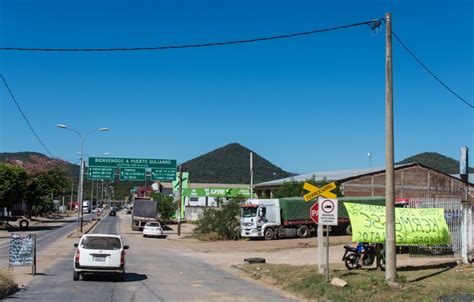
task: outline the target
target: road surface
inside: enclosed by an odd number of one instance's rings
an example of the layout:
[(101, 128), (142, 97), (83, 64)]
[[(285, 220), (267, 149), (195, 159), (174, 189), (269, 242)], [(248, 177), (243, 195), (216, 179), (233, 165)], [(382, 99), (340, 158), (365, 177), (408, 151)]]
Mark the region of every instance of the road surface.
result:
[(119, 224), (119, 219), (127, 219), (127, 216), (120, 215), (116, 217), (106, 217), (94, 228), (93, 233), (122, 233), (125, 244), (129, 244), (131, 249), (127, 251), (126, 264), (127, 273), (124, 282), (115, 282), (114, 277), (104, 276), (88, 276), (85, 280), (77, 281), (72, 280), (72, 270), (73, 248), (68, 259), (61, 260), (45, 272), (44, 276), (39, 276), (24, 289), (9, 297), (8, 301), (179, 301), (297, 301), (286, 296), (280, 292), (240, 278), (218, 268), (194, 258), (180, 255), (175, 246), (168, 240), (142, 238), (141, 234), (127, 229), (122, 232), (119, 225), (130, 225), (125, 223)]

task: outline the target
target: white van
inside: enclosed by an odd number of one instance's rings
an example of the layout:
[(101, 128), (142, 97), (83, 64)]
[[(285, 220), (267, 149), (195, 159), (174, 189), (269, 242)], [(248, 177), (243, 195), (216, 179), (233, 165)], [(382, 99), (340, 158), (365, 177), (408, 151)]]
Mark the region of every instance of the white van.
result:
[(76, 249), (73, 261), (74, 272), (73, 275), (73, 280), (76, 281), (85, 274), (114, 274), (119, 281), (124, 281), (125, 275), (125, 250), (130, 247), (126, 245), (123, 245), (121, 236), (109, 234), (87, 234), (82, 236), (79, 243), (74, 245)]

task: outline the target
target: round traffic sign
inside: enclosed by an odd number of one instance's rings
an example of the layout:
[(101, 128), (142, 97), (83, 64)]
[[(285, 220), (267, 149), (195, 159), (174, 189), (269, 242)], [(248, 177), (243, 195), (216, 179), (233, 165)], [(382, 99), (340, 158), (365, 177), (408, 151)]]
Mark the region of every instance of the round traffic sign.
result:
[(327, 199), (322, 202), (322, 211), (326, 213), (332, 213), (334, 210), (335, 206), (333, 202), (333, 201)]

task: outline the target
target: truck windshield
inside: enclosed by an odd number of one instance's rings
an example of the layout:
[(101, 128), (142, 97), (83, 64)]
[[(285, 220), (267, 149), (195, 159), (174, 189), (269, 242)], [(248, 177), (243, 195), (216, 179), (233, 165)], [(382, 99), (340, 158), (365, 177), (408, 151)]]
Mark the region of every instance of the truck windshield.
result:
[(256, 217), (257, 212), (257, 208), (255, 207), (244, 207), (246, 208), (242, 208), (242, 217)]

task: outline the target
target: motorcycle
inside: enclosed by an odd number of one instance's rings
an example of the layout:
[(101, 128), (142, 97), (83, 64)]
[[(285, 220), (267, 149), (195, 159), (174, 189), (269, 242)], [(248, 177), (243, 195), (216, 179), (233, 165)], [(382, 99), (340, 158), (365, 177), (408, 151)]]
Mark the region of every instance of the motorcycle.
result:
[[(372, 266), (375, 261), (376, 267), (380, 267), (383, 272), (386, 265), (385, 254), (385, 250), (383, 244), (379, 243), (374, 244), (366, 244), (365, 247), (366, 252), (364, 261), (361, 266)], [(357, 248), (348, 245), (344, 245), (345, 252), (342, 261), (345, 261), (345, 266), (350, 270), (360, 268), (359, 261), (362, 256), (361, 252)]]

